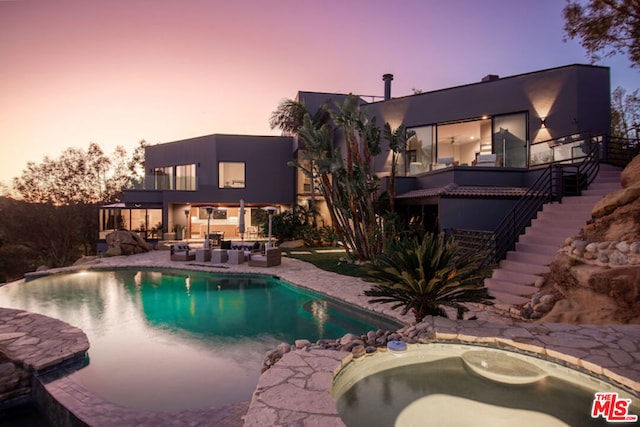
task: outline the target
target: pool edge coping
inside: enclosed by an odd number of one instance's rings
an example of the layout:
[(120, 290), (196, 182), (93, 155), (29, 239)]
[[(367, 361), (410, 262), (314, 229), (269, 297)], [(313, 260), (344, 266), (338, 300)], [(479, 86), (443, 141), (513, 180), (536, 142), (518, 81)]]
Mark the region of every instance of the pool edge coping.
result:
[[(461, 321), (429, 317), (422, 323), (427, 323), (431, 329), (424, 337), (418, 337), (417, 343), (426, 344), (430, 342), (453, 343), (501, 349), (536, 357), (566, 366), (597, 377), (627, 391), (633, 396), (640, 399), (640, 368), (633, 368), (640, 363), (640, 354), (636, 348), (626, 366), (604, 367), (604, 359), (592, 359), (602, 350), (611, 349), (620, 358), (619, 347), (611, 346), (615, 341), (626, 339), (636, 343), (640, 342), (640, 328), (623, 325), (609, 325), (605, 327), (577, 325), (553, 324), (548, 328), (544, 325), (516, 322), (501, 324), (465, 320)], [(338, 413), (336, 404), (331, 393), (334, 378), (353, 358), (352, 353), (332, 350), (310, 350), (298, 349), (286, 354), (269, 370), (262, 375), (245, 419), (245, 427), (259, 427), (264, 425), (283, 426), (293, 421), (308, 423), (313, 425), (344, 426)], [(312, 408), (298, 399), (286, 400), (294, 389), (298, 395), (308, 390), (300, 384), (312, 383), (310, 389), (316, 393)], [(599, 341), (593, 335), (604, 328), (611, 339)], [(314, 359), (335, 359), (334, 364), (312, 363)], [(587, 352), (585, 348), (597, 350), (580, 358), (575, 353)], [(565, 342), (566, 346), (558, 345), (557, 338)], [(601, 344), (589, 347), (587, 341)], [(586, 333), (582, 334), (576, 329), (584, 329)]]
[[(437, 340), (500, 346), (512, 346), (515, 351), (542, 355), (605, 377), (632, 390), (637, 394), (640, 389), (640, 343), (640, 325), (580, 325), (553, 323), (545, 324), (529, 323), (504, 317), (498, 322), (475, 320), (456, 321), (444, 318), (428, 318)], [(301, 419), (311, 423), (322, 420), (322, 425), (333, 426), (343, 426), (329, 390), (334, 375), (349, 360), (352, 354), (333, 350), (296, 350), (287, 354), (268, 371), (261, 376), (248, 408), (244, 426), (264, 426), (264, 420), (273, 418), (273, 411), (277, 410), (280, 414), (272, 425), (286, 425)], [(318, 269), (303, 261), (283, 257), (282, 268), (274, 267), (268, 268), (237, 266), (222, 269), (212, 265), (200, 265), (181, 262), (170, 262), (168, 257), (157, 264), (146, 259), (141, 263), (134, 261), (135, 256), (115, 258), (114, 262), (105, 262), (101, 259), (91, 264), (84, 264), (39, 272), (38, 278), (46, 275), (69, 273), (80, 270), (108, 270), (122, 268), (161, 268), (207, 272), (234, 273), (244, 273), (277, 277), (295, 286), (311, 290), (386, 317), (408, 324), (404, 329), (417, 327), (409, 317), (377, 305), (377, 310), (372, 308), (363, 295), (351, 295), (347, 298), (330, 291), (300, 283), (286, 268), (289, 260), (304, 264), (316, 274), (347, 282), (358, 281), (358, 286), (369, 285), (361, 279), (344, 276)], [(323, 367), (311, 372), (312, 391), (321, 392), (322, 402), (329, 398), (334, 410), (330, 415), (305, 411), (303, 405), (310, 403), (294, 397), (300, 406), (267, 407), (260, 399), (270, 387), (265, 383), (276, 371), (289, 369), (289, 354), (308, 355), (321, 361), (335, 358), (327, 354), (341, 355), (328, 371)], [(293, 377), (279, 385), (290, 385), (293, 390), (300, 388), (301, 378)], [(159, 413), (164, 416), (180, 414), (190, 416), (183, 411), (175, 411), (168, 413)], [(102, 399), (104, 404), (111, 404), (118, 408), (124, 408)], [(621, 340), (626, 343), (624, 347), (614, 343)], [(207, 411), (217, 408), (206, 408), (196, 412)], [(263, 424), (255, 424), (256, 419), (262, 420)], [(639, 368), (634, 369), (630, 366), (635, 363)], [(305, 364), (318, 365), (312, 361)], [(589, 353), (590, 348), (598, 351)], [(102, 425), (97, 422), (90, 425)], [(308, 274), (303, 277), (308, 281)], [(323, 390), (316, 390), (320, 385)]]

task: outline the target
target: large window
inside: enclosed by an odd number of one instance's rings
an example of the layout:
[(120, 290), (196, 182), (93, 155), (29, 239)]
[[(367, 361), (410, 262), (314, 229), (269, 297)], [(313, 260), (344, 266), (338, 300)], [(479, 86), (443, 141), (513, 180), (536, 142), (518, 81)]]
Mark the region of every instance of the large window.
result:
[(491, 119), (486, 117), (476, 119), (451, 123), (438, 125), (437, 130), (437, 156), (434, 168), (438, 168), (453, 165), (465, 165), (470, 166), (475, 164), (479, 155), (492, 153), (491, 136)]
[(219, 188), (245, 188), (245, 162), (219, 162), (219, 166), (218, 170), (219, 176)]
[(188, 164), (186, 165), (180, 165), (176, 166), (176, 190), (182, 190), (193, 191), (197, 190), (196, 185), (196, 164)]
[(499, 164), (505, 167), (514, 167), (523, 168), (527, 167), (527, 155), (528, 151), (527, 130), (527, 117), (526, 113), (520, 113), (494, 117), (493, 132), (493, 152), (496, 153), (499, 160)]
[(143, 209), (109, 208), (100, 210), (100, 238), (104, 239), (106, 235), (117, 229), (122, 229), (137, 232), (142, 238), (159, 238), (162, 231), (162, 209)]
[(527, 113), (517, 113), (491, 117), (487, 116), (434, 125), (411, 128), (407, 130), (407, 138), (405, 168), (408, 175), (414, 175), (424, 172), (452, 166), (461, 166), (486, 165), (523, 168), (527, 166), (528, 143), (527, 138)]
[(170, 167), (165, 167), (155, 168), (153, 172), (154, 180), (154, 190), (173, 190), (173, 166)]
[(433, 154), (433, 140), (434, 126), (423, 126), (425, 127), (412, 128), (408, 130), (406, 149), (405, 170), (408, 175), (414, 175), (431, 170)]

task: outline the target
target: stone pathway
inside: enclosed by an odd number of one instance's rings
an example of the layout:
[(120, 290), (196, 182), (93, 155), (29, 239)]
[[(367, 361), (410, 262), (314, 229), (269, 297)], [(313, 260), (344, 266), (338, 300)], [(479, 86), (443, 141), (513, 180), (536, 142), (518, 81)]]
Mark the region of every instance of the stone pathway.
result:
[(34, 378), (40, 377), (54, 370), (62, 368), (70, 370), (80, 369), (84, 364), (86, 352), (89, 348), (89, 342), (84, 332), (80, 329), (62, 321), (45, 316), (20, 310), (0, 308), (0, 407), (9, 407), (23, 403), (33, 397), (35, 384)]
[[(78, 384), (64, 377), (46, 385), (48, 391), (84, 421), (92, 426), (113, 425), (127, 426), (140, 425), (211, 425), (238, 426), (243, 424), (247, 426), (282, 425), (313, 426), (343, 426), (329, 391), (334, 373), (352, 357), (349, 353), (330, 350), (297, 350), (287, 354), (261, 376), (252, 402), (224, 407), (172, 412), (143, 411), (120, 407), (89, 393)], [(519, 322), (482, 307), (473, 307), (469, 315), (475, 315), (477, 320), (454, 321), (442, 318), (430, 318), (419, 325), (409, 326), (401, 331), (409, 342), (430, 339), (480, 343), (484, 345), (507, 346), (566, 362), (621, 383), (636, 393), (640, 392), (640, 326), (582, 326), (555, 324), (543, 325)], [(154, 251), (148, 253), (125, 257), (104, 258), (86, 265), (54, 270), (52, 274), (90, 268), (147, 267), (176, 268), (202, 271), (265, 274), (275, 276), (296, 285), (317, 291), (410, 324), (413, 316), (403, 316), (384, 305), (370, 305), (362, 292), (371, 286), (361, 279), (343, 276), (321, 270), (305, 262), (284, 257), (281, 265), (268, 268), (250, 267), (245, 264), (235, 265), (170, 261), (168, 251)]]

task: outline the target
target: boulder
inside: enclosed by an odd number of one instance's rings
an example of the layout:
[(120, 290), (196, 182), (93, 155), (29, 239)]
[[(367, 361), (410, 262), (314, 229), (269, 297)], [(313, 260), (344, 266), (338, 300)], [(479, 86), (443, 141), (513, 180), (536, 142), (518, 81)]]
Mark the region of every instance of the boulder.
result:
[(285, 249), (300, 248), (305, 246), (304, 240), (300, 239), (296, 240), (292, 240), (286, 241), (281, 242), (278, 246), (283, 249)]
[(592, 216), (597, 219), (613, 213), (617, 209), (634, 202), (640, 198), (640, 182), (630, 185), (615, 192), (608, 194), (595, 205), (592, 211)]
[(105, 253), (105, 256), (129, 255), (151, 251), (153, 246), (140, 237), (138, 234), (127, 230), (117, 230), (105, 236), (108, 249)]
[(625, 168), (621, 173), (620, 181), (623, 188), (627, 187), (633, 183), (640, 183), (640, 155), (636, 155), (631, 161)]
[(594, 206), (592, 220), (579, 235), (565, 241), (565, 246), (552, 261), (543, 291), (549, 294), (556, 293), (558, 302), (542, 317), (544, 311), (549, 309), (556, 298), (550, 298), (537, 306), (532, 301), (528, 306), (530, 319), (541, 317), (540, 322), (595, 323), (600, 324), (621, 323), (640, 324), (640, 255), (637, 251), (640, 247), (640, 156), (636, 156), (620, 175), (623, 188), (606, 196)]

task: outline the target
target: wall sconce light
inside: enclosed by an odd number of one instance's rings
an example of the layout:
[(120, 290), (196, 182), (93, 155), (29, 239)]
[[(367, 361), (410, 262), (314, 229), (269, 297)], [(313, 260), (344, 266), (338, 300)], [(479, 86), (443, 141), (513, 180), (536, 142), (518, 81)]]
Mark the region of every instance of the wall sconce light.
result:
[(546, 117), (542, 117), (540, 118), (541, 122), (541, 128), (546, 128)]

